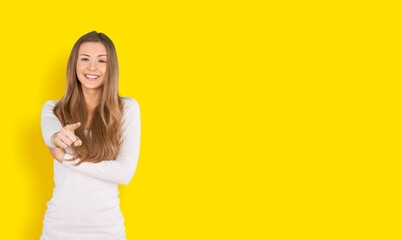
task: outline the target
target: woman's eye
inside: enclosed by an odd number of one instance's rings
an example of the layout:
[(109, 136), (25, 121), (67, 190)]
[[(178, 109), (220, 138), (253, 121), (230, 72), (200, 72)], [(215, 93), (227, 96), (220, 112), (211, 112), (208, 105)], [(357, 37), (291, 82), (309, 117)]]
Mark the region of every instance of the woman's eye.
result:
[(99, 60), (100, 63), (106, 63), (106, 60)]
[(81, 61), (89, 61), (89, 58), (81, 58)]

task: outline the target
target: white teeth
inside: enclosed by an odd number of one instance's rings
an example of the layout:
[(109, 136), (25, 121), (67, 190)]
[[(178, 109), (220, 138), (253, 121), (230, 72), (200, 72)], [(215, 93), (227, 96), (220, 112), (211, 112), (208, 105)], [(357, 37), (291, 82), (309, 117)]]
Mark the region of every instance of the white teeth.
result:
[(98, 78), (98, 76), (92, 75), (85, 75), (85, 77), (89, 78), (94, 79)]

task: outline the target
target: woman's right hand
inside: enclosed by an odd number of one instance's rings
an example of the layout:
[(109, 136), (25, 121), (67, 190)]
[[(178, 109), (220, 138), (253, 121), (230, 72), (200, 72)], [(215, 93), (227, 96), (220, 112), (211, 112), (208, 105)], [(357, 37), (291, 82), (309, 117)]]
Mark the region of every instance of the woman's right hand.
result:
[(81, 146), (82, 142), (74, 133), (75, 130), (80, 127), (81, 124), (82, 123), (78, 122), (73, 124), (69, 124), (63, 127), (60, 131), (55, 133), (51, 138), (50, 140), (53, 145), (57, 148), (61, 148), (64, 149), (70, 146), (75, 146), (73, 147)]

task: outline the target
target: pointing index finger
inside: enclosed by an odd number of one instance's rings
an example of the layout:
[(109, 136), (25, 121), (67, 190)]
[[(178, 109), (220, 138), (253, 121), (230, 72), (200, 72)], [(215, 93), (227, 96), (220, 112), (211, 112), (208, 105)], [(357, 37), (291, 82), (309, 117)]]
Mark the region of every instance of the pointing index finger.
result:
[(76, 122), (78, 123), (70, 124), (66, 126), (68, 130), (73, 131), (74, 131), (78, 128), (80, 127), (81, 123), (80, 122)]

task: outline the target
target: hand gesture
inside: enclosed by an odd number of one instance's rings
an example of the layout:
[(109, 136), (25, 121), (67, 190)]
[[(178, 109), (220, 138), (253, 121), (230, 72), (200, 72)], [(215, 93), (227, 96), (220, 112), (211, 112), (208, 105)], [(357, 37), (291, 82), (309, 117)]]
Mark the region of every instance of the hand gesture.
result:
[(56, 148), (60, 148), (64, 149), (70, 146), (76, 146), (74, 147), (81, 146), (82, 142), (74, 133), (75, 130), (80, 127), (81, 123), (79, 122), (78, 122), (73, 124), (69, 124), (65, 126), (58, 132), (57, 132), (52, 136), (50, 140), (51, 142)]

